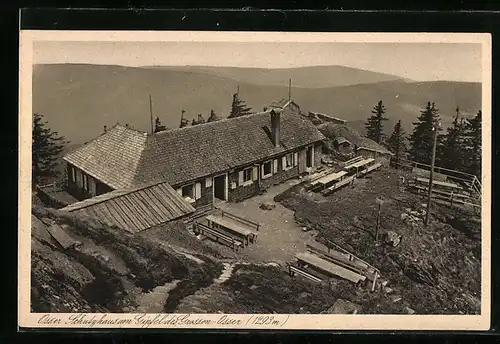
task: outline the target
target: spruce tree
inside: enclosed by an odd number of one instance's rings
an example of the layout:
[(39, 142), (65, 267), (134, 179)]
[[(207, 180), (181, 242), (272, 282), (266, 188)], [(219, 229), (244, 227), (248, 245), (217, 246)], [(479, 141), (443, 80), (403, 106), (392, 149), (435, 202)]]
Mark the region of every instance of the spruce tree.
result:
[(198, 114), (197, 124), (202, 124), (206, 122), (203, 116), (201, 115), (203, 114)]
[(165, 131), (167, 129), (166, 126), (163, 125), (160, 120), (159, 117), (156, 117), (154, 129), (155, 134), (156, 133), (161, 131)]
[[(420, 163), (429, 164), (431, 163), (432, 150), (434, 141), (434, 127), (438, 127), (438, 133), (441, 129), (438, 125), (440, 120), (439, 111), (435, 106), (435, 104), (428, 102), (426, 108), (420, 112), (422, 113), (418, 118), (418, 122), (413, 123), (414, 127), (413, 131), (409, 138), (410, 146), (409, 151), (410, 159)], [(440, 142), (440, 137), (438, 134), (438, 139), (437, 145), (439, 148)]]
[(36, 112), (33, 116), (32, 139), (32, 177), (34, 183), (39, 183), (51, 177), (57, 177), (59, 173), (56, 169), (60, 154), (63, 150), (66, 144), (68, 143), (63, 136), (59, 136), (57, 132), (51, 130), (48, 126), (48, 122), (44, 120), (43, 115)]
[(406, 146), (406, 139), (404, 129), (403, 131), (401, 120), (399, 120), (396, 124), (392, 133), (388, 139), (386, 143), (387, 148), (394, 154), (396, 169), (400, 161), (405, 155), (407, 147)]
[(247, 107), (245, 102), (243, 100), (239, 99), (239, 97), (238, 93), (233, 94), (233, 99), (231, 108), (231, 112), (228, 118), (234, 118), (251, 114), (251, 108)]
[(189, 125), (189, 121), (184, 117), (185, 111), (186, 110), (182, 110), (181, 113), (180, 128), (185, 127)]
[(388, 120), (383, 116), (386, 112), (385, 108), (381, 99), (374, 107), (372, 110), (372, 115), (370, 116), (365, 124), (366, 130), (366, 136), (376, 142), (380, 144), (383, 139), (383, 121)]
[(466, 162), (465, 161), (465, 123), (463, 118), (460, 118), (459, 108), (458, 107), (451, 127), (447, 128), (447, 132), (443, 137), (442, 147), (438, 157), (439, 165), (446, 168), (455, 170), (464, 171)]
[(219, 119), (219, 117), (215, 114), (214, 110), (211, 110), (210, 115), (207, 121), (207, 122), (211, 122), (218, 121)]
[(465, 139), (467, 164), (466, 168), (468, 172), (473, 174), (480, 178), (481, 178), (482, 147), (482, 111), (480, 110), (473, 119), (467, 119), (465, 126), (466, 132), (466, 141)]
[(196, 119), (193, 118), (191, 124), (193, 126), (197, 125), (198, 124), (196, 120)]

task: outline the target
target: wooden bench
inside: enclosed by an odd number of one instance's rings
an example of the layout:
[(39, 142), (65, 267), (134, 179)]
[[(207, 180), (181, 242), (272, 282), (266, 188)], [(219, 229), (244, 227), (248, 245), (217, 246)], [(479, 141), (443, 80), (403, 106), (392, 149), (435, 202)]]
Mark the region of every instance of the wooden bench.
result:
[(321, 258), (343, 267), (365, 276), (371, 281), (375, 280), (376, 273), (376, 269), (370, 268), (367, 264), (359, 262), (354, 259), (353, 260), (349, 260), (341, 256), (341, 253), (334, 251), (338, 254), (329, 253), (321, 250), (307, 243), (307, 249), (312, 253), (317, 255)]
[(305, 266), (312, 266), (312, 268), (320, 271), (332, 277), (334, 276), (343, 278), (352, 282), (357, 285), (361, 281), (366, 280), (366, 276), (364, 276), (353, 271), (347, 269), (334, 263), (328, 261), (308, 252), (303, 252), (305, 253), (300, 253), (295, 256), (299, 267), (301, 268)]
[(197, 223), (196, 226), (198, 227), (198, 231), (202, 234), (206, 236), (211, 236), (215, 238), (215, 241), (219, 243), (219, 239), (226, 243), (227, 243), (234, 249), (232, 250), (238, 251), (242, 246), (242, 242), (239, 241), (235, 239), (230, 236), (209, 227), (200, 223)]
[(358, 156), (356, 157), (346, 161), (341, 164), (342, 166), (346, 166), (351, 165), (364, 159), (363, 156)]
[(222, 210), (218, 208), (218, 210), (221, 212), (221, 216), (230, 218), (242, 224), (250, 227), (256, 231), (259, 231), (260, 225), (260, 224), (255, 222), (236, 215)]
[(318, 277), (312, 274), (301, 268), (295, 266), (291, 264), (288, 264), (289, 271), (289, 275), (292, 277), (293, 277), (297, 274), (299, 275), (315, 282), (320, 282), (323, 280)]
[(239, 224), (225, 217), (219, 217), (214, 215), (210, 215), (205, 218), (209, 222), (209, 227), (213, 229), (218, 228), (222, 228), (223, 230), (231, 232), (231, 234), (235, 235), (239, 238), (243, 239), (244, 244), (248, 246), (249, 242), (253, 243), (256, 241), (257, 233), (249, 229), (243, 227)]
[(340, 181), (329, 187), (322, 192), (324, 196), (326, 196), (330, 194), (336, 190), (348, 184), (353, 181), (355, 176), (353, 175), (352, 175)]

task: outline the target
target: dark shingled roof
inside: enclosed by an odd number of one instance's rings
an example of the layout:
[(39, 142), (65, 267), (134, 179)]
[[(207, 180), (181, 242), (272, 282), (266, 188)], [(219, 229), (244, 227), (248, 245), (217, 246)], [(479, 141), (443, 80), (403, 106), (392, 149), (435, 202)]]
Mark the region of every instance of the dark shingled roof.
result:
[(109, 226), (116, 226), (124, 229), (132, 233), (134, 233), (189, 215), (195, 211), (194, 207), (186, 201), (166, 182), (160, 183), (151, 183), (124, 190), (117, 190), (78, 202), (61, 209), (63, 211), (72, 212), (98, 218), (100, 221)]
[(114, 189), (126, 188), (134, 184), (134, 178), (136, 174), (143, 151), (146, 147), (148, 137), (147, 133), (142, 132), (118, 125), (115, 126), (91, 141), (64, 156), (64, 160), (86, 172), (86, 173), (108, 185)]
[(333, 140), (342, 138), (347, 140), (358, 147), (358, 149), (365, 149), (378, 152), (384, 154), (388, 154), (392, 155), (392, 153), (383, 146), (368, 138), (363, 136), (349, 127), (342, 124), (326, 123), (318, 126), (318, 128), (328, 139)]
[(91, 142), (66, 156), (66, 160), (113, 188), (124, 188), (146, 182), (159, 181), (166, 181), (171, 185), (176, 185), (237, 167), (264, 160), (274, 155), (325, 139), (324, 137), (310, 121), (286, 107), (281, 113), (280, 147), (275, 148), (270, 137), (270, 111), (193, 126), (169, 130), (150, 135), (117, 125)]

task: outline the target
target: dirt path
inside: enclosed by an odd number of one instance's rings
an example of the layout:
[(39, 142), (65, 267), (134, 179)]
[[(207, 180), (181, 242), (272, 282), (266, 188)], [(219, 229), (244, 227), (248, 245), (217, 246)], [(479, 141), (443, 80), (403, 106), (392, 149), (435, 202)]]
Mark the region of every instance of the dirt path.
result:
[[(284, 262), (291, 260), (299, 252), (306, 250), (306, 243), (313, 240), (314, 232), (303, 232), (301, 227), (297, 224), (294, 218), (294, 212), (273, 200), (274, 197), (299, 182), (299, 180), (291, 180), (271, 187), (263, 194), (250, 198), (238, 203), (220, 203), (219, 208), (244, 218), (250, 219), (261, 224), (258, 234), (257, 242), (246, 247), (238, 253), (238, 256), (251, 262), (272, 261)], [(259, 208), (261, 203), (272, 204), (275, 206), (273, 210), (264, 210)]]
[(175, 280), (162, 286), (158, 286), (148, 293), (143, 293), (137, 296), (136, 300), (138, 304), (137, 311), (143, 313), (162, 313), (165, 302), (167, 299), (170, 291), (175, 288), (180, 281), (179, 280)]

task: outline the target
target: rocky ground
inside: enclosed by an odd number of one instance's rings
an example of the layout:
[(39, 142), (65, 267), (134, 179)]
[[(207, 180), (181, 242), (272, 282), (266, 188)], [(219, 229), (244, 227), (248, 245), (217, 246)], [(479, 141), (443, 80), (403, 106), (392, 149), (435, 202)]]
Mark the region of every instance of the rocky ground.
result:
[[(377, 313), (412, 312), (423, 314), (476, 314), (480, 313), (481, 269), (481, 224), (479, 216), (474, 211), (434, 204), (430, 225), (425, 227), (422, 220), (425, 209), (425, 200), (409, 192), (400, 183), (399, 175), (395, 170), (386, 169), (372, 174), (365, 179), (358, 179), (353, 187), (347, 187), (326, 198), (305, 191), (301, 184), (279, 195), (275, 199), (295, 212), (295, 218), (298, 223), (318, 231), (317, 240), (326, 243), (331, 241), (341, 246), (380, 269), (385, 287), (378, 288), (378, 293), (366, 293), (349, 290), (339, 293), (342, 297), (364, 305), (364, 311)], [(375, 241), (375, 231), (379, 204), (376, 198), (382, 199), (379, 241)], [(384, 242), (388, 232), (402, 237), (400, 243), (395, 247)]]

